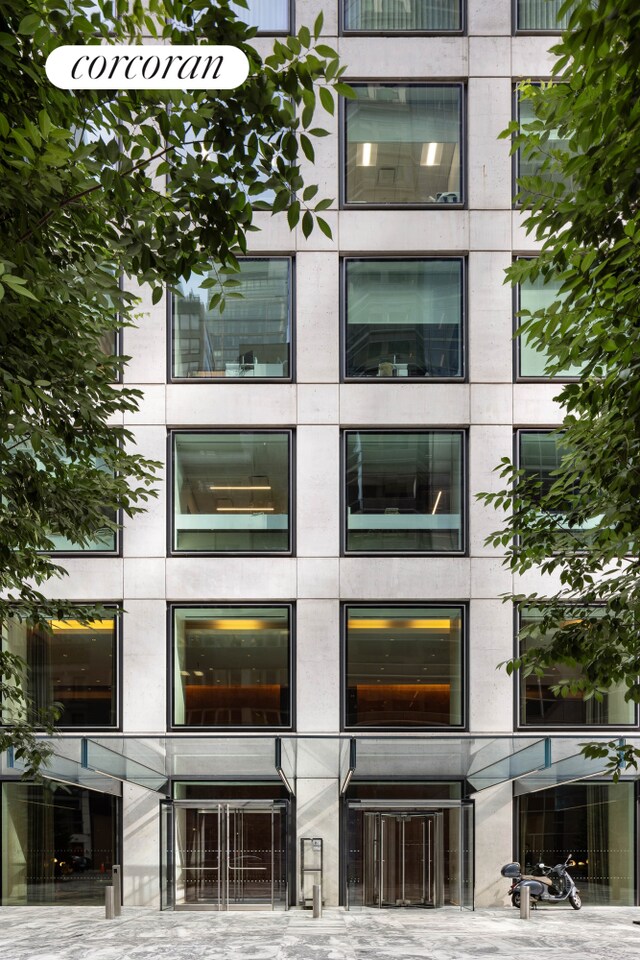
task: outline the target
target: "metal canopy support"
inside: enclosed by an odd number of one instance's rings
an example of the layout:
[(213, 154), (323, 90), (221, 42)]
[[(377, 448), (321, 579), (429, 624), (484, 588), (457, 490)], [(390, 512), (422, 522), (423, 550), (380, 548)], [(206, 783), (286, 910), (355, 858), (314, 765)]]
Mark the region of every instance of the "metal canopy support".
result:
[(275, 740), (275, 768), (280, 778), (291, 796), (295, 798), (295, 791), (283, 768), (282, 761), (282, 739), (278, 736)]
[(342, 797), (345, 793), (356, 769), (357, 761), (357, 742), (355, 738), (351, 738), (349, 742), (349, 765), (344, 778), (341, 783), (340, 790), (340, 794)]

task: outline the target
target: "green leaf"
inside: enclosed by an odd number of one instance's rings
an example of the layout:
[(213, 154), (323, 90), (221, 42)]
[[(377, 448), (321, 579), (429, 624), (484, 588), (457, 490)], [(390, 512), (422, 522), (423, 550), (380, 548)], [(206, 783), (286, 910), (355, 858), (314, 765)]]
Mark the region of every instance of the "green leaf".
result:
[(300, 214), (300, 202), (296, 200), (292, 203), (288, 209), (287, 214), (287, 218), (290, 229), (294, 229), (297, 224), (299, 220)]
[(313, 219), (312, 214), (306, 210), (302, 218), (302, 229), (304, 237), (308, 238), (311, 233), (313, 229)]
[(347, 98), (352, 99), (357, 99), (357, 93), (352, 87), (345, 83), (341, 82), (338, 82), (333, 85), (333, 89), (339, 94)]
[(304, 189), (303, 194), (303, 201), (307, 202), (311, 200), (317, 194), (319, 189), (317, 185), (310, 185)]
[(327, 221), (320, 217), (316, 217), (316, 221), (322, 233), (330, 239), (333, 239), (332, 231)]
[(314, 39), (318, 39), (321, 34), (323, 26), (324, 20), (323, 13), (321, 10), (314, 23), (313, 33), (314, 35)]
[(43, 21), (40, 14), (35, 13), (25, 16), (20, 22), (16, 32), (21, 35), (29, 35), (33, 34)]
[(321, 103), (326, 112), (327, 112), (333, 116), (335, 107), (332, 95), (329, 89), (321, 86), (319, 89), (319, 95)]
[(305, 156), (309, 161), (314, 162), (315, 158), (315, 154), (312, 142), (310, 140), (305, 134), (300, 134), (300, 144), (303, 152)]

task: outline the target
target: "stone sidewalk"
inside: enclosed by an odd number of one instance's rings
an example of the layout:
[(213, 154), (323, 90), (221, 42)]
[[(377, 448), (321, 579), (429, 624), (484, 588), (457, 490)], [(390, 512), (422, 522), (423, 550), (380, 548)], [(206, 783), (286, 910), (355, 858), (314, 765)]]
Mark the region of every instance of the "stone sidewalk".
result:
[(583, 908), (579, 913), (563, 906), (536, 910), (529, 921), (522, 920), (512, 907), (466, 913), (449, 907), (436, 911), (395, 910), (346, 912), (340, 909), (327, 909), (321, 919), (313, 920), (310, 913), (291, 909), (288, 913), (247, 912), (243, 913), (165, 912), (126, 907), (121, 918), (107, 921), (100, 907), (0, 907), (0, 960), (398, 960), (477, 960), (496, 957), (512, 960), (530, 960), (566, 954), (568, 960), (636, 960), (640, 955), (640, 927), (632, 922), (640, 917), (640, 908)]

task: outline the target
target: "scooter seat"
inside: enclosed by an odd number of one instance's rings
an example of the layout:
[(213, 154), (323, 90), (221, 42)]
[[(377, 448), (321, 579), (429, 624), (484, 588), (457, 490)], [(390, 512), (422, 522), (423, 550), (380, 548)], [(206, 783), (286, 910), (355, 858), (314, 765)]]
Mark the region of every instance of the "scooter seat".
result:
[(523, 875), (521, 880), (535, 880), (546, 886), (550, 887), (553, 885), (552, 880), (547, 877), (543, 876)]

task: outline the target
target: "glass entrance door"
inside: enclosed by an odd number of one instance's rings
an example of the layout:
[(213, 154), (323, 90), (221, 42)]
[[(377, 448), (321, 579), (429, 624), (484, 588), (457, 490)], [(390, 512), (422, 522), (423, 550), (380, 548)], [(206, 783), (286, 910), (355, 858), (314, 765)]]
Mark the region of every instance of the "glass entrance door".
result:
[(434, 907), (441, 906), (444, 901), (443, 866), (443, 833), (441, 812), (423, 813), (393, 813), (367, 812), (364, 818), (364, 904), (368, 906), (413, 906)]
[(288, 902), (287, 875), (287, 804), (283, 802), (240, 801), (233, 803), (176, 801), (163, 805), (161, 824), (163, 828), (163, 861), (161, 873), (168, 875), (163, 886), (162, 908), (187, 909), (286, 909)]

